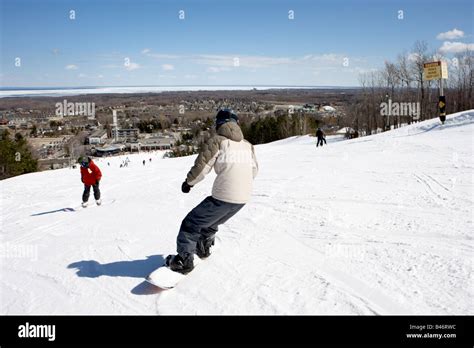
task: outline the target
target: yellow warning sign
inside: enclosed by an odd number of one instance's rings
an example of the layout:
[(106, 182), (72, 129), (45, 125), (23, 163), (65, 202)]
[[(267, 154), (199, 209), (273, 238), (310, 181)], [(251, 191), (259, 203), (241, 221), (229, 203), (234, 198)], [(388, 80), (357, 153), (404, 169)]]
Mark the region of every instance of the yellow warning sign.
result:
[(440, 115), (441, 120), (444, 124), (445, 119), (444, 118), (446, 114), (446, 97), (444, 96), (439, 96), (439, 103), (438, 103)]
[(424, 65), (424, 80), (448, 79), (448, 71), (446, 62), (442, 61), (434, 61), (436, 62), (432, 62), (426, 63)]

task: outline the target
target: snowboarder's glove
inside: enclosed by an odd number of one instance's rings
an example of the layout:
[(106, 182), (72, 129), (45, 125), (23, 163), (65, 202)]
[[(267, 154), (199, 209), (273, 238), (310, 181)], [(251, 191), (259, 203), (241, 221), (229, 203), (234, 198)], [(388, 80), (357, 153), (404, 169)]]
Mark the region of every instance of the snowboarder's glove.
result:
[(96, 183), (94, 184), (99, 185), (100, 180), (96, 180)]
[(189, 193), (192, 187), (193, 186), (189, 185), (185, 180), (182, 185), (181, 189), (183, 193)]

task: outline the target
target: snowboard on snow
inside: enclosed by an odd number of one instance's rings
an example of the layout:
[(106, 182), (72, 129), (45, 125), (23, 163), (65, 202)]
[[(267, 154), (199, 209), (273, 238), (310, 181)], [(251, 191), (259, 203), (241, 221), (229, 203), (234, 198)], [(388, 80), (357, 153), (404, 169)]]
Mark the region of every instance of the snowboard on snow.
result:
[[(172, 271), (167, 265), (163, 265), (151, 273), (146, 277), (146, 281), (151, 284), (162, 289), (166, 290), (174, 288), (182, 279), (184, 279), (187, 275), (178, 272)], [(203, 261), (196, 256), (194, 258), (194, 267), (193, 272), (199, 264)]]
[[(187, 277), (187, 275), (195, 271), (198, 266), (205, 261), (205, 259), (201, 259), (194, 254), (194, 268), (191, 272), (186, 275), (178, 272), (173, 271), (167, 266), (165, 264), (161, 266), (148, 275), (145, 279), (148, 283), (165, 290), (171, 289), (177, 286), (180, 281)], [(211, 254), (209, 257), (214, 253), (218, 244), (218, 240), (219, 239), (215, 238), (214, 244), (211, 248)]]

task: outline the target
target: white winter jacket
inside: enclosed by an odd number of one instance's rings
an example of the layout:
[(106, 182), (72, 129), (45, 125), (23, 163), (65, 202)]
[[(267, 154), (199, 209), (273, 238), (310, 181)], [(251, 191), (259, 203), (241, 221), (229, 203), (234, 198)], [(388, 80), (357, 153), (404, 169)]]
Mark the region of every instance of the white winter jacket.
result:
[(227, 122), (218, 128), (217, 134), (210, 138), (204, 145), (196, 160), (194, 165), (189, 172), (186, 180), (189, 185), (193, 186), (202, 180), (210, 172), (213, 167), (217, 175), (212, 190), (212, 196), (216, 199), (229, 203), (244, 204), (248, 202), (251, 195), (253, 180), (256, 176), (258, 171), (258, 165), (254, 150), (253, 145), (244, 139), (242, 132), (237, 123), (233, 122)]

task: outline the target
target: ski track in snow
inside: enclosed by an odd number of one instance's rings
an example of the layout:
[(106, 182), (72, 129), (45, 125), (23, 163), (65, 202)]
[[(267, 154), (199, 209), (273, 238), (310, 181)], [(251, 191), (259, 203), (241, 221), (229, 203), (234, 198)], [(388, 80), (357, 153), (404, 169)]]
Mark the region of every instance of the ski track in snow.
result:
[(316, 139), (310, 136), (294, 137), (256, 147), (260, 167), (251, 202), (219, 230), (219, 248), (172, 290), (162, 291), (145, 282), (145, 276), (162, 264), (167, 254), (174, 253), (176, 237), (181, 221), (188, 212), (211, 192), (213, 173), (186, 195), (181, 193), (180, 186), (195, 157), (162, 160), (162, 152), (129, 155), (131, 162), (128, 168), (118, 168), (126, 156), (97, 160), (104, 175), (101, 185), (104, 204), (97, 208), (92, 198), (87, 209), (80, 208), (82, 188), (78, 169), (64, 169), (30, 174), (1, 181), (1, 202), (0, 313), (5, 314), (360, 314), (376, 315), (397, 314), (473, 314), (473, 191), (474, 114), (473, 110), (448, 116), (444, 126), (434, 119), (364, 138), (341, 141), (341, 137), (328, 137), (328, 145), (316, 149)]

